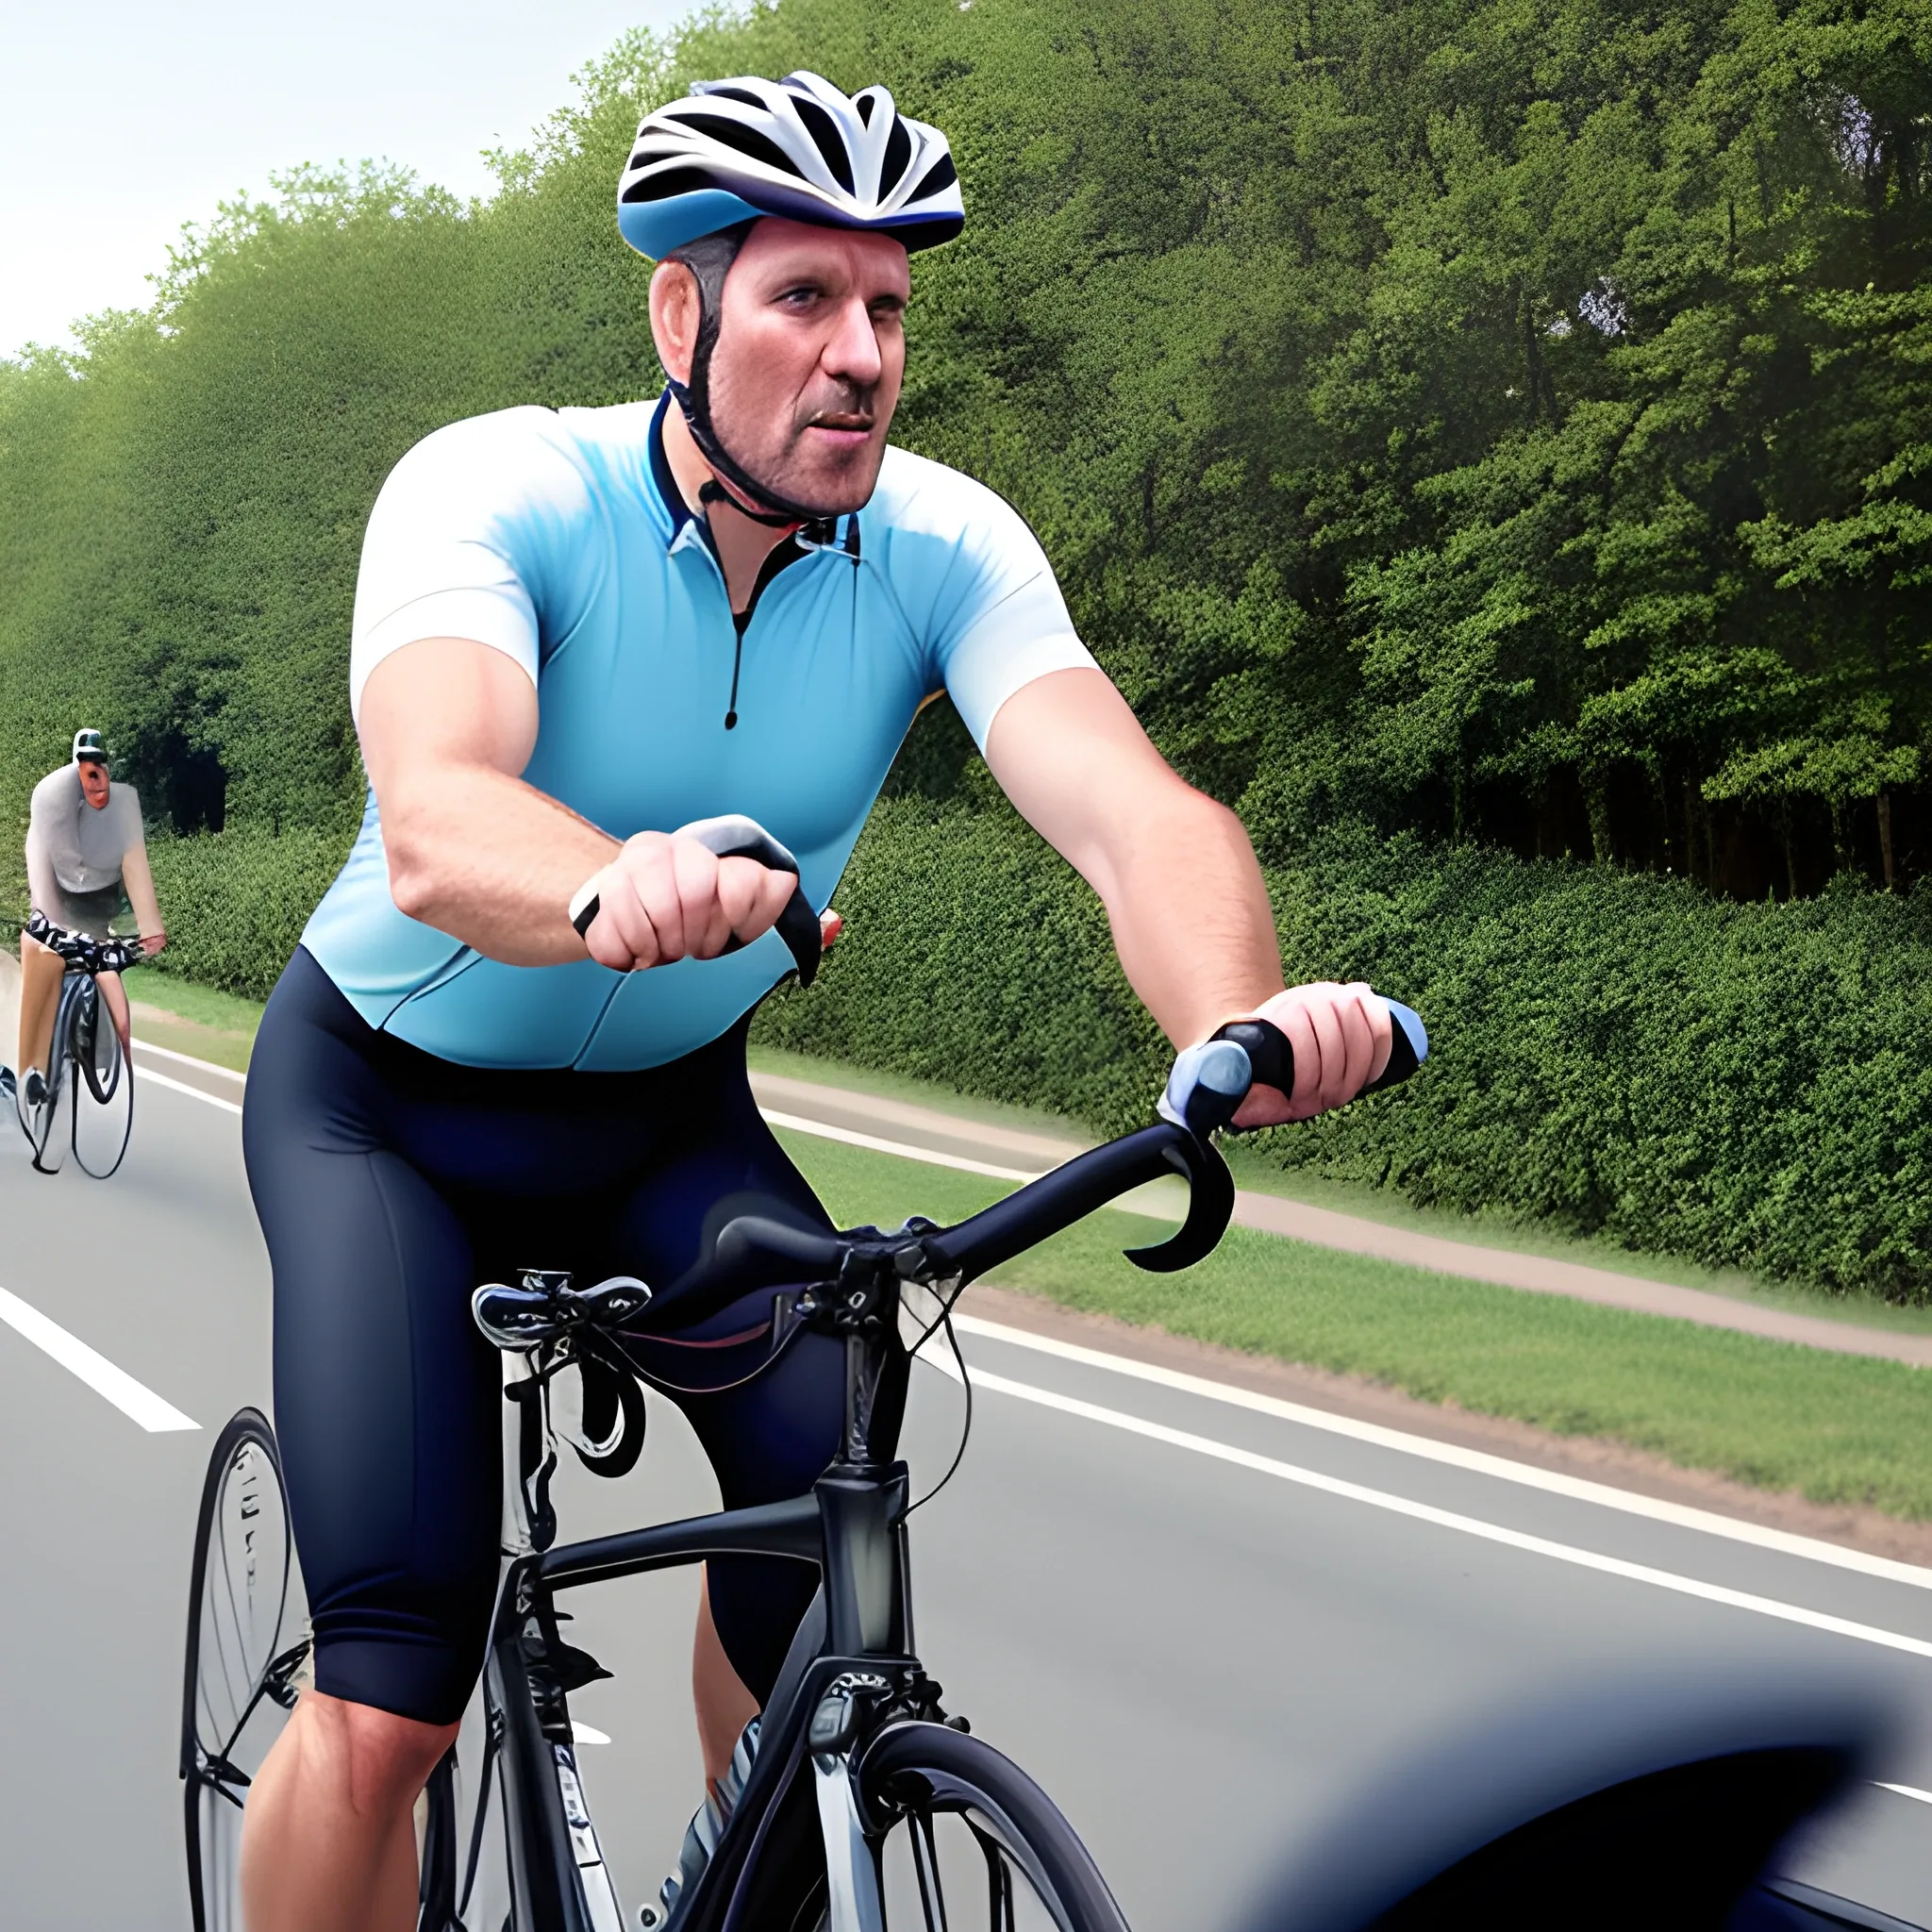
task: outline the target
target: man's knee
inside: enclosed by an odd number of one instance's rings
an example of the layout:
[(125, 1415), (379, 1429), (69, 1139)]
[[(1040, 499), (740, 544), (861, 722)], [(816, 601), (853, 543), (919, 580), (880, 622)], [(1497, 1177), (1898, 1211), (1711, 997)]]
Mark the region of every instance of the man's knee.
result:
[(330, 1780), (338, 1784), (355, 1811), (375, 1814), (412, 1803), (436, 1765), (457, 1738), (458, 1725), (436, 1725), (309, 1690), (302, 1698), (299, 1712), (309, 1734), (309, 1753)]

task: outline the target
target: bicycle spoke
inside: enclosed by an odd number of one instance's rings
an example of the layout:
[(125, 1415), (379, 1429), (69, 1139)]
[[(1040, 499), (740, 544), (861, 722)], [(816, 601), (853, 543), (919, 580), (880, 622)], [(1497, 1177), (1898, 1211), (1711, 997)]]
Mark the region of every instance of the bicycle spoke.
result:
[(1015, 1910), (1011, 1872), (1004, 1852), (995, 1840), (978, 1826), (968, 1824), (978, 1843), (987, 1865), (990, 1932), (1015, 1932)]

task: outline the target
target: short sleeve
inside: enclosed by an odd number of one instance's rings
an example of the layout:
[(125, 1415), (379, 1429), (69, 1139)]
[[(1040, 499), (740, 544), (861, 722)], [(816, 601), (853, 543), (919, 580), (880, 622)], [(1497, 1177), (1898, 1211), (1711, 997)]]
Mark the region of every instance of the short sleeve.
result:
[(1076, 632), (1043, 547), (1021, 515), (992, 491), (955, 473), (945, 473), (945, 497), (958, 496), (948, 518), (951, 553), (932, 604), (928, 645), (936, 670), (971, 734), (982, 751), (998, 708), (1019, 689), (1041, 676), (1062, 669), (1098, 668)]
[(354, 608), (350, 674), (352, 714), (376, 663), (410, 642), (436, 636), (471, 639), (508, 655), (537, 682), (541, 625), (548, 615), (553, 631), (567, 627), (552, 607), (569, 590), (557, 559), (562, 540), (590, 508), (587, 480), (554, 439), (555, 414), (537, 408), (522, 408), (455, 423), (418, 442), (390, 473), (373, 508), (364, 540)]

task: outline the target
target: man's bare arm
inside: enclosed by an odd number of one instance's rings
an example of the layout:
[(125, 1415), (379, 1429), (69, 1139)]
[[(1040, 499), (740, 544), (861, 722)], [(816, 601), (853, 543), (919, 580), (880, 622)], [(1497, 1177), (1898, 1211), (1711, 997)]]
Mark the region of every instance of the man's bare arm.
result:
[(1160, 757), (1112, 684), (1098, 671), (1073, 668), (1037, 678), (1008, 698), (995, 716), (987, 745), (988, 766), (1023, 815), (1091, 884), (1106, 907), (1119, 958), (1133, 988), (1176, 1047), (1198, 1041), (1227, 1021), (1265, 1010), (1288, 1033), (1296, 1054), (1295, 1094), (1275, 1098), (1259, 1089), (1239, 1117), (1243, 1125), (1309, 1114), (1350, 1098), (1388, 1062), (1389, 1016), (1364, 987), (1320, 984), (1287, 992), (1267, 891), (1248, 836), (1236, 815), (1185, 783)]
[(133, 846), (123, 856), (122, 868), (123, 885), (137, 920), (139, 929), (149, 954), (158, 952), (165, 943), (166, 934), (143, 840)]
[(49, 848), (48, 835), (42, 811), (36, 806), (31, 811), (24, 856), (28, 877), (29, 896), (32, 907), (51, 917), (61, 902)]
[(1232, 812), (1186, 784), (1160, 757), (1110, 681), (1090, 668), (1054, 672), (1021, 688), (996, 713), (986, 753), (991, 772), (1024, 816), (1088, 880), (1106, 907), (1120, 959), (1134, 989), (1175, 1046), (1191, 1044), (1235, 1014), (1249, 1012), (1284, 987), (1266, 886), (1245, 830)]
[(502, 962), (535, 966), (580, 960), (588, 948), (568, 922), (569, 899), (591, 874), (599, 874), (602, 910), (587, 935), (591, 956), (618, 971), (647, 967), (685, 957), (714, 958), (733, 935), (754, 939), (774, 924), (796, 880), (742, 859), (718, 859), (696, 841), (646, 831), (623, 843), (522, 779), (539, 732), (538, 697), (526, 673), (505, 654), (475, 641), (442, 638), (412, 642), (378, 662), (363, 690), (358, 726), (364, 759), (380, 808), (392, 897), (400, 909)]

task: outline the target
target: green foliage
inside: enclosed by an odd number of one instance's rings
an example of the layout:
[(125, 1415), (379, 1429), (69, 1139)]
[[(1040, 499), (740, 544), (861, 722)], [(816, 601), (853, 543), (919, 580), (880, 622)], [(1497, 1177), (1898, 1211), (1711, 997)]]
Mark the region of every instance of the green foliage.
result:
[(156, 887), (169, 928), (169, 945), (147, 968), (252, 999), (265, 1000), (293, 950), (311, 910), (340, 869), (351, 841), (343, 834), (291, 827), (276, 838), (256, 829), (232, 828), (200, 837), (150, 839), (149, 851)]
[[(1636, 1248), (1906, 1301), (1932, 1302), (1932, 887), (1899, 899), (1844, 888), (1796, 905), (1715, 902), (1689, 882), (1384, 840), (1359, 826), (1325, 833), (1268, 876), (1291, 975), (1366, 978), (1426, 1014), (1435, 1045), (1427, 1070), (1405, 1088), (1261, 1140), (1285, 1167), (1401, 1190), (1422, 1204), (1466, 1211), (1493, 1207)], [(1144, 1122), (1166, 1070), (1168, 1051), (1120, 975), (1091, 893), (1009, 811), (941, 810), (901, 797), (876, 811), (838, 894), (848, 925), (810, 993), (780, 993), (760, 1011), (757, 1037), (771, 1044), (922, 1076), (999, 1100), (1059, 1107), (1109, 1132)]]
[[(603, 404), (654, 388), (641, 266), (617, 238), (610, 196), (639, 113), (700, 76), (813, 66), (850, 85), (876, 77), (953, 136), (973, 221), (960, 243), (919, 258), (902, 441), (986, 478), (1040, 529), (1083, 631), (1182, 770), (1241, 811), (1272, 868), (1294, 966), (1378, 974), (1428, 1008), (1446, 1056), (1423, 1087), (1284, 1142), (1281, 1152), (1461, 1206), (1488, 1201), (1710, 1258), (1902, 1294), (1925, 1292), (1924, 907), (1843, 892), (1780, 909), (1848, 866), (1904, 884), (1932, 864), (1919, 774), (1932, 715), (1932, 15), (1910, 0), (778, 0), (625, 39), (578, 75), (579, 98), (498, 163), (500, 192), (471, 206), (390, 169), (299, 170), (185, 236), (147, 311), (95, 317), (75, 354), (34, 350), (0, 368), (0, 826), (23, 824), (28, 791), (83, 721), (105, 728), (155, 818), (172, 969), (259, 995), (352, 830), (362, 786), (342, 676), (358, 541), (388, 467), (432, 426), (516, 402)], [(1115, 1121), (1143, 1105), (1161, 1050), (1108, 959), (1099, 914), (1001, 814), (956, 724), (919, 732), (841, 897), (860, 916), (821, 998), (771, 1010), (776, 1036)], [(1453, 848), (1472, 841), (1591, 865), (1527, 866)], [(17, 838), (0, 836), (0, 891), (19, 898)], [(1713, 905), (1684, 875), (1752, 902)]]
[[(1207, 1262), (1175, 1275), (1148, 1274), (1129, 1265), (1119, 1251), (1153, 1237), (1148, 1222), (1105, 1210), (999, 1271), (997, 1281), (1055, 1301), (1227, 1347), (1371, 1378), (1432, 1402), (1518, 1419), (1558, 1434), (1615, 1439), (1690, 1468), (1714, 1470), (1757, 1488), (1798, 1491), (1819, 1503), (1863, 1505), (1912, 1519), (1932, 1519), (1932, 1386), (1923, 1372), (1899, 1363), (1791, 1347), (1749, 1336), (1443, 1276), (1234, 1227)], [(997, 1199), (999, 1185), (794, 1133), (780, 1138), (841, 1222), (891, 1224), (914, 1212), (952, 1222)]]

